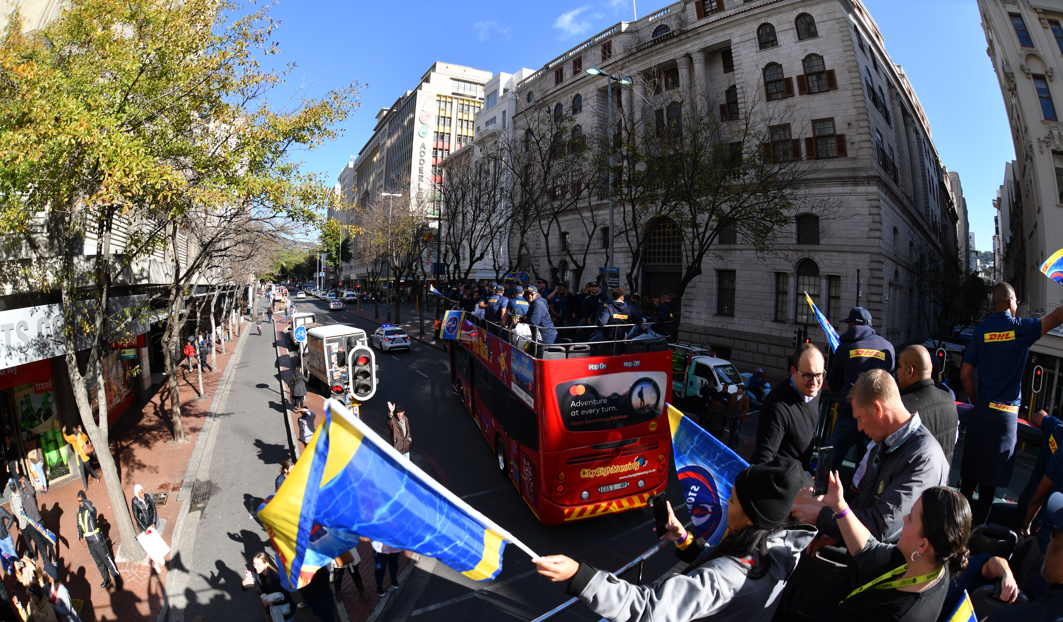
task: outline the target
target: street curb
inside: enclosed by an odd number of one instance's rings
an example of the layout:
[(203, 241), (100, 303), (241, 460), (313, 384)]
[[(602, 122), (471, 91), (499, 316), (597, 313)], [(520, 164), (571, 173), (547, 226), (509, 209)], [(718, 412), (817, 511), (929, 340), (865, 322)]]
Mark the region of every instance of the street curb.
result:
[(400, 585), (395, 591), (386, 593), (378, 602), (373, 611), (365, 622), (376, 622), (382, 619), (385, 614), (390, 612), (391, 606), (398, 601), (398, 597), (409, 583), (409, 577), (414, 570), (416, 561), (422, 557), (418, 554), (414, 553), (410, 558), (404, 568), (399, 574), (398, 580)]
[[(239, 340), (220, 381), (197, 439), (185, 473), (178, 499), (184, 501), (175, 524), (171, 545), (170, 560), (174, 559), (181, 551), (182, 535), (190, 508), (191, 490), (203, 459), (209, 435), (215, 430), (214, 419), (221, 404), (228, 396), (233, 370), (238, 364), (245, 343), (250, 334), (245, 326)], [(155, 622), (164, 622), (168, 619), (174, 585), (178, 579), (177, 573), (168, 572), (166, 586), (163, 596), (163, 606)], [(186, 563), (186, 575), (190, 573), (191, 565)]]

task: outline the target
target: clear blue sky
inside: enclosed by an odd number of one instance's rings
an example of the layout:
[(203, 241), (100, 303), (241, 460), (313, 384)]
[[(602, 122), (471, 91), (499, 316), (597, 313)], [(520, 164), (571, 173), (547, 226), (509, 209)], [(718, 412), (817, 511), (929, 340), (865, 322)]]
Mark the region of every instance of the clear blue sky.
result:
[[(357, 79), (363, 86), (360, 106), (344, 126), (346, 135), (314, 152), (300, 154), (308, 170), (327, 172), (332, 181), (371, 135), (378, 109), (390, 106), (405, 90), (413, 87), (432, 63), (438, 60), (489, 70), (512, 72), (521, 67), (538, 68), (577, 43), (618, 21), (633, 19), (631, 0), (545, 0), (532, 4), (477, 0), (455, 3), (353, 1), (281, 0), (270, 12), (282, 24), (275, 35), (281, 46), (280, 61), (298, 64), (279, 96), (287, 97), (296, 87), (313, 97)], [(993, 199), (1003, 177), (1004, 163), (1015, 158), (1001, 95), (988, 55), (976, 3), (971, 0), (863, 0), (882, 31), (889, 54), (906, 71), (930, 121), (934, 139), (945, 166), (961, 175), (978, 250), (991, 250)], [(645, 15), (671, 3), (663, 0), (637, 2), (638, 15)]]

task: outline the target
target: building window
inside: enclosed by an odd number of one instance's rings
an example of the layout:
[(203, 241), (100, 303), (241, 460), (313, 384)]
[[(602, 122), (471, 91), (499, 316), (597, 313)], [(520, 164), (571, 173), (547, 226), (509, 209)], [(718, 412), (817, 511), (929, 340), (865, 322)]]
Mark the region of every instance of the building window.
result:
[(583, 134), (582, 125), (575, 125), (572, 130), (571, 149), (573, 153), (581, 152), (585, 146), (585, 139)]
[(502, 127), (505, 128), (507, 127), (507, 112), (509, 111), (503, 110), (502, 113)]
[(674, 90), (680, 87), (680, 77), (678, 67), (666, 70), (664, 74), (664, 86), (665, 90)]
[(731, 317), (735, 315), (736, 270), (717, 270), (717, 315)]
[(841, 280), (840, 276), (828, 276), (828, 290), (827, 313), (827, 318), (833, 318), (840, 317), (842, 312), (841, 305)]
[(1021, 46), (1030, 48), (1034, 47), (1032, 40), (1021, 15), (1009, 14)]
[(817, 321), (803, 294), (807, 293), (814, 303), (819, 299), (821, 286), (819, 269), (814, 261), (806, 259), (797, 266), (796, 308), (796, 322), (800, 324), (815, 324)]
[(672, 102), (667, 105), (666, 111), (669, 134), (670, 138), (675, 139), (681, 138), (682, 130), (682, 106), (680, 102)]
[(876, 141), (875, 146), (876, 152), (875, 154), (878, 161), (879, 165), (885, 168), (886, 164), (885, 153), (881, 131), (876, 130)]
[(603, 227), (601, 230), (600, 248), (604, 249), (608, 249), (609, 247), (611, 236), (609, 227)]
[(806, 151), (809, 158), (830, 158), (846, 156), (845, 134), (835, 134), (835, 127), (833, 118), (825, 119), (813, 120), (813, 137), (806, 139)]
[(784, 322), (787, 320), (786, 313), (788, 306), (788, 293), (789, 275), (786, 273), (774, 273), (775, 282), (774, 321), (779, 322)]
[(726, 49), (721, 54), (724, 73), (730, 73), (734, 72), (734, 62), (733, 53), (731, 49)]
[(786, 97), (785, 82), (781, 65), (777, 63), (770, 63), (763, 69), (766, 97), (767, 101), (773, 101), (780, 100)]
[(580, 94), (576, 94), (573, 98), (572, 103), (572, 112), (574, 115), (582, 112), (582, 97)]
[(612, 56), (612, 48), (611, 41), (607, 41), (601, 45), (601, 59), (603, 62), (610, 59)]
[(896, 182), (898, 182), (898, 177), (897, 170), (895, 162), (894, 150), (891, 145), (887, 147), (888, 149), (888, 171), (891, 178)]
[(739, 119), (739, 109), (737, 91), (737, 86), (730, 86), (725, 92), (725, 103), (721, 105), (721, 120), (726, 121), (734, 121)]
[(778, 43), (776, 33), (773, 25), (766, 23), (758, 27), (757, 33), (759, 44), (759, 49), (763, 50), (770, 48), (777, 47)]
[(496, 105), (497, 101), (497, 89), (487, 94), (485, 106), (488, 109)]
[(563, 107), (561, 103), (557, 103), (554, 108), (554, 120), (556, 124), (562, 122), (564, 116)]
[(797, 244), (812, 245), (818, 245), (820, 242), (819, 227), (819, 220), (818, 216), (807, 214), (796, 216)]
[(533, 91), (529, 91), (526, 98), (527, 103), (532, 103), (534, 98), (534, 93)]
[(577, 76), (582, 70), (582, 56), (579, 56), (572, 61), (572, 75)]
[(724, 167), (728, 169), (738, 169), (742, 163), (742, 155), (743, 143), (739, 141), (729, 143), (724, 156)]
[(1054, 163), (1058, 194), (1058, 202), (1063, 204), (1063, 153), (1053, 152), (1053, 159)]
[(798, 40), (804, 40), (814, 38), (818, 36), (814, 19), (808, 14), (802, 14), (797, 17), (795, 23), (797, 32)]
[(732, 221), (723, 226), (720, 230), (718, 239), (720, 244), (734, 245), (738, 243), (736, 222)]
[(701, 0), (702, 11), (703, 15), (711, 15), (716, 13), (720, 11), (720, 7), (722, 3), (722, 0)]
[(566, 232), (562, 232), (560, 238), (561, 246), (560, 251), (568, 251), (570, 247), (570, 233)]
[(812, 94), (828, 91), (825, 68), (823, 58), (816, 54), (810, 54), (803, 60), (804, 76), (807, 87), (807, 93)]
[(1032, 76), (1040, 102), (1044, 119), (1049, 120), (1055, 120), (1057, 119), (1050, 91), (1044, 76), (1039, 76)]
[(663, 24), (654, 29), (652, 34), (652, 38), (656, 38), (667, 34), (670, 30), (669, 26)]
[(1061, 53), (1063, 53), (1063, 27), (1061, 27), (1060, 22), (1055, 20), (1049, 20), (1049, 25)]
[(561, 84), (564, 79), (564, 67), (558, 67), (555, 71), (555, 85)]
[(794, 149), (793, 141), (791, 139), (791, 127), (788, 123), (769, 127), (770, 140), (769, 144), (769, 148), (766, 154), (771, 161), (776, 162), (786, 162), (790, 160)]

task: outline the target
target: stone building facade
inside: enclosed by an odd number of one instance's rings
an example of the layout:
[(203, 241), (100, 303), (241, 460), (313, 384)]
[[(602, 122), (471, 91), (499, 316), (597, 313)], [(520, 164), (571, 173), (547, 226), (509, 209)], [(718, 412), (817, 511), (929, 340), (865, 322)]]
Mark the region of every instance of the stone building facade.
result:
[[(756, 115), (787, 120), (795, 155), (816, 167), (804, 199), (834, 206), (830, 218), (801, 218), (771, 241), (771, 253), (758, 253), (744, 239), (721, 239), (701, 264), (702, 272), (689, 286), (682, 300), (681, 340), (710, 345), (741, 368), (766, 367), (778, 378), (787, 368), (797, 329), (806, 328), (814, 343), (827, 344), (801, 293), (806, 291), (837, 327), (853, 305), (870, 309), (878, 331), (897, 345), (924, 341), (928, 330), (911, 270), (922, 250), (937, 258), (961, 252), (957, 237), (960, 222), (948, 172), (939, 160), (928, 120), (904, 71), (890, 60), (877, 25), (859, 0), (683, 0), (633, 22), (621, 22), (567, 51), (516, 85), (518, 137), (534, 106), (569, 106), (577, 94), (584, 105), (572, 117), (585, 128), (601, 127), (608, 109), (607, 78), (585, 74), (588, 67), (632, 79), (632, 86), (614, 86), (614, 112), (634, 111), (650, 119), (670, 118), (669, 91), (683, 107), (708, 103), (700, 114)], [(677, 284), (677, 237), (665, 228), (646, 231), (639, 290), (666, 291)], [(599, 243), (572, 217), (562, 226), (567, 244), (592, 246), (580, 283), (599, 276), (607, 260), (607, 243), (615, 244), (615, 261), (623, 276), (632, 257), (615, 235), (596, 229), (592, 234), (612, 241)], [(545, 261), (544, 239), (531, 237), (524, 248), (510, 250), (527, 260), (526, 270), (543, 277), (557, 271)], [(609, 210), (588, 187), (587, 209)]]

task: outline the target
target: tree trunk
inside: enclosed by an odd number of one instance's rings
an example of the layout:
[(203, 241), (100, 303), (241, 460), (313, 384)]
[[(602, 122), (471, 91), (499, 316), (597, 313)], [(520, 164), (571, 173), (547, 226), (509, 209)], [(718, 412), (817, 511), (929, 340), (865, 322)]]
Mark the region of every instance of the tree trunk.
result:
[[(181, 354), (180, 333), (181, 324), (178, 320), (182, 317), (180, 307), (183, 296), (175, 290), (171, 295), (170, 310), (171, 314), (164, 337), (164, 362), (168, 376), (168, 383), (170, 402), (170, 410), (174, 431), (174, 441), (178, 443), (186, 442), (183, 426), (177, 369), (180, 364), (181, 359), (186, 358)], [(175, 363), (174, 356), (178, 357)]]
[(194, 333), (196, 351), (198, 386), (198, 397), (204, 397), (202, 378), (202, 366), (205, 361), (200, 356), (200, 344), (198, 343), (199, 337), (200, 327), (202, 323), (201, 313), (202, 309), (202, 303), (197, 303), (196, 308), (196, 321)]
[(216, 357), (216, 350), (217, 350), (215, 342), (217, 334), (216, 318), (215, 314), (216, 310), (216, 304), (219, 291), (216, 290), (213, 298), (212, 299), (210, 311), (211, 329), (210, 340), (211, 364), (212, 370), (217, 370)]

